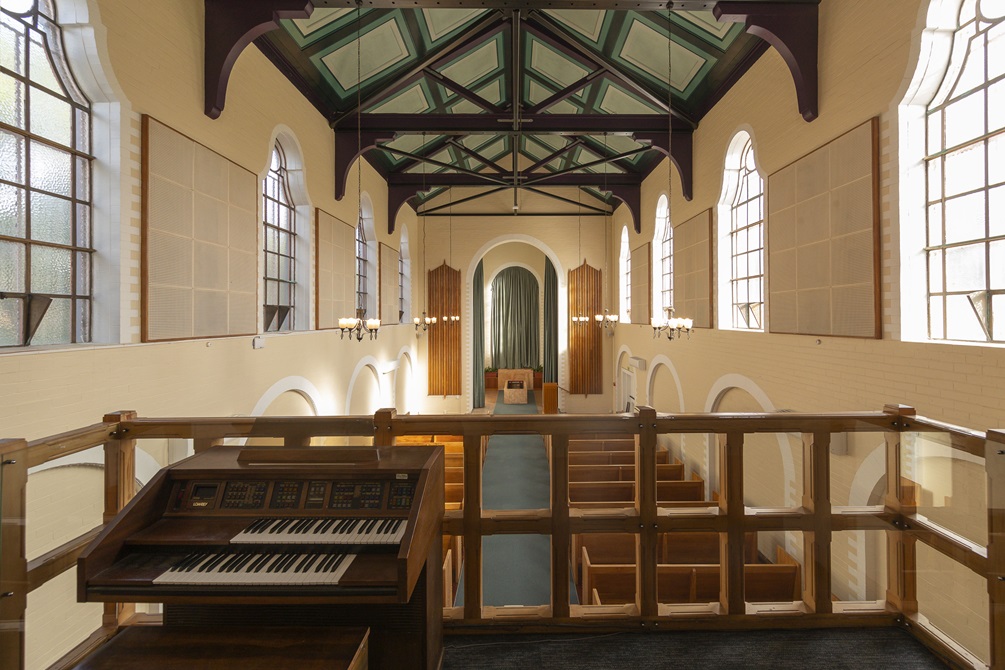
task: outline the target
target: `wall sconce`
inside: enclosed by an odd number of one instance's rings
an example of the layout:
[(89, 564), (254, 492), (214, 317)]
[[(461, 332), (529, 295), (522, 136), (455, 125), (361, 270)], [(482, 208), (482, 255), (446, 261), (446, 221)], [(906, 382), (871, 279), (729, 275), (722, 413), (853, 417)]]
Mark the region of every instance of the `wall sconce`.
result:
[(685, 333), (689, 340), (691, 332), (693, 329), (693, 320), (690, 318), (678, 318), (674, 317), (674, 309), (672, 306), (665, 309), (667, 315), (665, 319), (661, 320), (655, 317), (652, 318), (651, 323), (654, 333), (654, 338), (658, 338), (662, 334), (666, 333), (668, 340), (681, 339)]

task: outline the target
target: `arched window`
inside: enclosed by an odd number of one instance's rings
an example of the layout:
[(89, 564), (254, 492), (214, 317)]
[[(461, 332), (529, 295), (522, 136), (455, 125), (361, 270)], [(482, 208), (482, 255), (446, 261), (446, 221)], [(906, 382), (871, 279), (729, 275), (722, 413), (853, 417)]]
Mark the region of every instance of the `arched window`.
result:
[[(763, 180), (757, 170), (752, 139), (747, 132), (742, 131), (734, 137), (727, 152), (722, 193), (719, 206), (719, 268), (720, 304), (729, 311), (720, 310), (720, 327), (730, 327), (736, 329), (763, 330), (764, 300), (763, 286), (764, 274), (763, 260), (764, 256), (764, 193)], [(721, 297), (729, 295), (729, 302), (724, 301)]]
[(631, 257), (627, 226), (622, 230), (619, 263), (619, 276), (621, 280), (621, 296), (620, 313), (619, 318), (622, 323), (631, 323)]
[(365, 311), (367, 310), (369, 293), (367, 267), (368, 263), (367, 242), (363, 221), (362, 212), (360, 212), (355, 233), (356, 263), (356, 309)]
[(72, 76), (64, 56), (62, 35), (50, 0), (4, 3), (0, 18), (0, 156), (0, 347), (78, 343), (91, 341), (93, 235), (91, 221), (91, 107)]
[(653, 250), (654, 286), (660, 287), (654, 301), (653, 316), (659, 318), (665, 317), (668, 309), (674, 306), (673, 261), (673, 229), (671, 224), (668, 200), (667, 195), (662, 195), (657, 204), (652, 248)]
[(925, 109), (926, 237), (924, 248), (927, 264), (928, 335), (930, 339), (1005, 343), (1005, 162), (1001, 157), (1005, 152), (1005, 15), (1001, 4), (984, 0), (964, 0), (957, 19), (949, 58), (941, 83)]
[(403, 227), (401, 231), (399, 246), (399, 261), (398, 265), (399, 277), (399, 323), (411, 323), (411, 263), (407, 228)]
[(265, 276), (265, 299), (263, 308), (265, 332), (294, 330), (296, 283), (296, 214), (291, 193), (286, 157), (281, 144), (277, 141), (272, 152), (269, 170), (263, 184)]

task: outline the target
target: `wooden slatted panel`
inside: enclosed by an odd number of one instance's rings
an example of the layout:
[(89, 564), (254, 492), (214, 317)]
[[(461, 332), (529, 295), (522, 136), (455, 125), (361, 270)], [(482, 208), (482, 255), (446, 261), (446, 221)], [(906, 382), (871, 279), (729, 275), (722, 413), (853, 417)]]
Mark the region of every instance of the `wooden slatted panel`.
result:
[(571, 322), (569, 331), (570, 389), (571, 394), (598, 394), (602, 392), (602, 330), (593, 319), (594, 315), (602, 312), (602, 290), (601, 271), (585, 263), (569, 272), (569, 316), (589, 316), (589, 320), (585, 322)]
[(428, 273), (428, 303), (431, 316), (437, 317), (437, 323), (429, 328), (428, 351), (428, 394), (433, 395), (459, 395), (461, 391), (461, 356), (460, 321), (444, 321), (445, 316), (460, 315), (460, 290), (461, 282), (460, 271), (452, 268), (445, 263)]

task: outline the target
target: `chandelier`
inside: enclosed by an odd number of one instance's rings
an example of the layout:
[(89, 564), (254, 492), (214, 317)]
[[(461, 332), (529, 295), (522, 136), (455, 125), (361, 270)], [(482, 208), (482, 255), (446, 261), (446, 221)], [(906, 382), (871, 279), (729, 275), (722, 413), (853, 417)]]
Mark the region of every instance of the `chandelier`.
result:
[(365, 309), (357, 308), (355, 317), (349, 317), (339, 318), (338, 323), (338, 327), (340, 331), (340, 339), (344, 339), (348, 334), (350, 342), (354, 337), (357, 342), (363, 339), (364, 334), (368, 335), (370, 340), (376, 339), (380, 324), (380, 319), (365, 319)]
[(674, 309), (671, 305), (670, 307), (665, 308), (666, 314), (665, 318), (661, 319), (654, 317), (651, 320), (651, 324), (654, 334), (654, 338), (658, 338), (662, 334), (666, 334), (669, 340), (680, 339), (686, 334), (689, 339), (693, 326), (693, 320), (689, 318), (674, 317)]
[(429, 327), (437, 323), (437, 317), (433, 316), (434, 317), (427, 316), (427, 311), (422, 311), (422, 317), (417, 317), (413, 318), (413, 322), (418, 335), (428, 330)]

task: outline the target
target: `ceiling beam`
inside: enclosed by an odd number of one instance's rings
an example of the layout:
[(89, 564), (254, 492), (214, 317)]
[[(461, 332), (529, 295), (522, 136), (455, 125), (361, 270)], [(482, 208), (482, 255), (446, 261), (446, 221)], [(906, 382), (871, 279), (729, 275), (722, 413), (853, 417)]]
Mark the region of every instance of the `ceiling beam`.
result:
[[(414, 134), (441, 135), (516, 135), (512, 129), (513, 117), (507, 114), (363, 114), (359, 122), (362, 132), (392, 133), (397, 135)], [(666, 114), (525, 114), (520, 117), (522, 134), (554, 134), (571, 135), (592, 134), (616, 134), (633, 135), (639, 132), (667, 132), (668, 126)], [(356, 125), (355, 118), (348, 119), (337, 129), (336, 133), (350, 133), (355, 139)], [(690, 131), (693, 126), (674, 117), (673, 131)]]
[[(591, 0), (588, 4), (588, 9), (607, 10), (664, 11), (669, 7), (675, 11), (709, 11), (715, 4), (715, 0)], [(540, 8), (542, 4), (541, 0), (409, 0), (406, 7), (419, 9), (454, 8), (483, 9), (490, 8), (505, 10), (531, 10)], [(353, 8), (357, 6), (356, 0), (313, 0), (312, 4), (316, 7), (335, 8)], [(549, 9), (584, 9), (584, 0), (548, 0), (547, 5)], [(362, 6), (366, 8), (401, 8), (406, 5), (400, 0), (362, 0)], [(819, 2), (819, 0), (781, 0), (787, 4), (803, 4)], [(762, 0), (737, 0), (744, 4)]]

